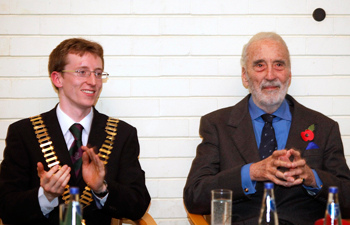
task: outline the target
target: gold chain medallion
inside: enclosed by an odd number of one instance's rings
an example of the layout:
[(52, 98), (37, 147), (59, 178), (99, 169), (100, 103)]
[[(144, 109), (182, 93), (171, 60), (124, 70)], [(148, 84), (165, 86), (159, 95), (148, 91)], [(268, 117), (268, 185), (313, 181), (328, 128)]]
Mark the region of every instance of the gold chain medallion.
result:
[[(42, 119), (41, 115), (37, 115), (39, 116), (30, 117), (30, 121), (32, 122), (33, 127), (41, 149), (50, 170), (53, 166), (61, 164), (57, 157), (52, 144), (51, 138), (49, 135), (43, 120)], [(120, 120), (109, 117), (106, 124), (105, 131), (107, 134), (106, 139), (99, 150), (98, 156), (102, 162), (106, 165), (108, 162), (109, 156), (113, 147), (114, 141), (117, 134), (117, 127)], [(80, 197), (80, 202), (84, 208), (92, 203), (93, 197), (91, 192), (91, 188), (89, 186), (85, 186), (84, 190)], [(65, 185), (65, 190), (62, 195), (62, 199), (64, 200), (66, 204), (69, 202), (70, 195), (69, 194), (69, 185)]]

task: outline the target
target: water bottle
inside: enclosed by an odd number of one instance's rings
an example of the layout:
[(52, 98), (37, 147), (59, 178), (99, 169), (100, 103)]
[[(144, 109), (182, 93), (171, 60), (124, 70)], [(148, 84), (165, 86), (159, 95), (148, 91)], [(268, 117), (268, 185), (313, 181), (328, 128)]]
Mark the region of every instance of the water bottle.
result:
[(329, 187), (328, 201), (326, 210), (325, 215), (324, 221), (324, 225), (342, 225), (342, 223), (340, 209), (338, 197), (338, 188), (334, 186), (330, 186), (332, 187)]
[(265, 182), (267, 183), (264, 183), (264, 192), (261, 210), (260, 213), (258, 225), (277, 225), (279, 224), (278, 219), (275, 201), (274, 192), (274, 184), (269, 182)]
[(64, 222), (64, 225), (82, 225), (82, 210), (81, 206), (79, 202), (79, 188), (77, 187), (71, 187), (70, 190), (70, 199), (68, 205), (67, 211)]

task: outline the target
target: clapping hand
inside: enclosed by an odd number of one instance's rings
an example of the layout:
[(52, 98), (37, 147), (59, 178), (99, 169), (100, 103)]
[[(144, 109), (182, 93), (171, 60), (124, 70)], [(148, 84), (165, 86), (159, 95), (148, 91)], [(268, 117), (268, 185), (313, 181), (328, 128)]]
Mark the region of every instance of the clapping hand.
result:
[(105, 173), (105, 168), (103, 163), (99, 158), (99, 156), (95, 153), (93, 148), (89, 148), (86, 146), (82, 146), (83, 153), (82, 160), (83, 161), (82, 168), (82, 173), (84, 181), (85, 181), (92, 190), (96, 193), (100, 193), (106, 190), (106, 187), (103, 182), (104, 181)]
[(71, 168), (66, 165), (65, 165), (60, 169), (59, 170), (59, 165), (52, 167), (49, 171), (45, 171), (42, 163), (38, 161), (37, 166), (38, 175), (40, 179), (40, 185), (43, 189), (46, 197), (50, 202), (63, 193), (66, 185), (68, 184), (70, 178), (70, 174)]

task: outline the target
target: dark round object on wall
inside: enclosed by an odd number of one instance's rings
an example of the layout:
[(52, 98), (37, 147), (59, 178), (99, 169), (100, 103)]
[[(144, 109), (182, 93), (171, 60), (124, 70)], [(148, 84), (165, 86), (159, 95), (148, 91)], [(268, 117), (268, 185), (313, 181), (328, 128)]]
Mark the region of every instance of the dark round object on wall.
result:
[(320, 8), (318, 8), (314, 10), (313, 14), (313, 18), (317, 21), (319, 22), (324, 20), (326, 16), (326, 11), (325, 13), (324, 9)]

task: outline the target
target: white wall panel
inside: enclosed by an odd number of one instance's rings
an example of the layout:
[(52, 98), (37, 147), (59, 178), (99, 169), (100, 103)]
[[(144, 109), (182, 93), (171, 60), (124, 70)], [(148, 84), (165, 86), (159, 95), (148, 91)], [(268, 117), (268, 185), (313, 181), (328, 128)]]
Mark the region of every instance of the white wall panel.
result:
[[(62, 40), (73, 37), (81, 37), (99, 42), (104, 48), (105, 58), (105, 70), (110, 73), (110, 78), (105, 82), (96, 108), (101, 112), (124, 120), (137, 128), (140, 144), (140, 160), (147, 177), (147, 185), (152, 197), (152, 202), (149, 212), (160, 225), (188, 225), (182, 199), (182, 190), (200, 139), (198, 130), (201, 116), (217, 109), (234, 105), (249, 93), (242, 85), (240, 59), (242, 48), (252, 35), (261, 31), (276, 31), (286, 40), (291, 56), (293, 77), (289, 92), (301, 103), (338, 121), (343, 139), (345, 154), (350, 165), (350, 48), (350, 0), (298, 0), (290, 1), (268, 0), (120, 0), (0, 0), (0, 161), (2, 156), (8, 126), (13, 122), (49, 110), (57, 104), (58, 98), (50, 83), (47, 69), (48, 55)], [(320, 7), (328, 14), (323, 22), (316, 22), (312, 17), (313, 10)]]

